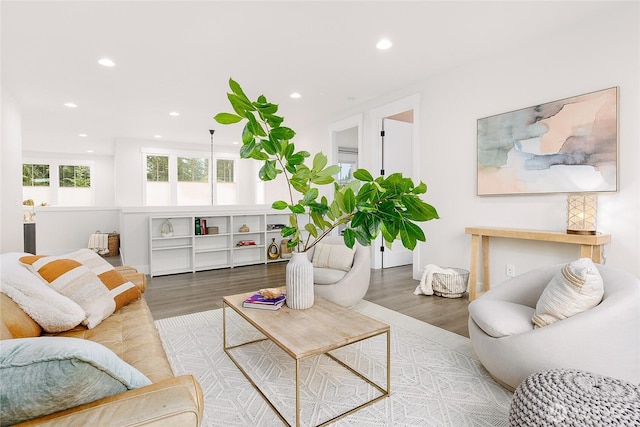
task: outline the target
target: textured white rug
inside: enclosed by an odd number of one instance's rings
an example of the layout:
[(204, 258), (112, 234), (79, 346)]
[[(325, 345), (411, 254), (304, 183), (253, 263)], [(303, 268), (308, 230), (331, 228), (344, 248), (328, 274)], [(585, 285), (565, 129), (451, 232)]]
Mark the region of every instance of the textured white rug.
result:
[[(508, 407), (512, 394), (493, 381), (476, 358), (468, 339), (363, 300), (355, 309), (391, 325), (391, 396), (337, 421), (336, 426), (508, 426)], [(155, 321), (176, 374), (192, 373), (196, 376), (203, 388), (205, 399), (205, 415), (203, 426), (281, 426), (282, 422), (222, 350), (222, 309)], [(377, 396), (376, 390), (325, 356), (302, 361), (301, 416), (304, 425), (317, 425), (348, 409)], [(234, 350), (234, 355), (290, 423), (295, 423), (295, 362), (274, 344), (264, 341)], [(384, 386), (385, 382), (386, 338), (381, 336), (352, 345), (333, 354)], [(229, 309), (227, 313), (228, 342), (236, 344), (250, 338), (257, 338), (256, 332)]]

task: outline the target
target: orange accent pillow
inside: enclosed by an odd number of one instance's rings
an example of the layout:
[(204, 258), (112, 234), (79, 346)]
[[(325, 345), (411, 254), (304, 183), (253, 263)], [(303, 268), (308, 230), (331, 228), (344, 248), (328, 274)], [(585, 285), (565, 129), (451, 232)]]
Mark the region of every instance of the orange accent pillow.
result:
[(90, 329), (96, 326), (118, 309), (132, 301), (139, 299), (141, 294), (134, 284), (127, 280), (106, 261), (96, 253), (88, 249), (83, 249), (61, 257), (36, 255), (20, 257), (20, 262), (27, 266), (31, 271), (42, 278), (54, 289), (75, 302), (85, 310), (87, 316), (83, 323)]

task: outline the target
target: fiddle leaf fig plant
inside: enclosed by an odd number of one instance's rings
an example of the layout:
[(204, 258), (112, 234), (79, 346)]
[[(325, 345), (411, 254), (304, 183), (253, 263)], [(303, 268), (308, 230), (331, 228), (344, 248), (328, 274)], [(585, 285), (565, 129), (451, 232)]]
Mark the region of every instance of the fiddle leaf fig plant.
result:
[[(399, 173), (374, 178), (366, 169), (358, 169), (353, 173), (354, 180), (341, 188), (333, 178), (341, 169), (336, 165), (328, 165), (327, 156), (320, 152), (312, 156), (308, 151), (297, 151), (293, 142), (295, 131), (283, 125), (284, 117), (276, 115), (279, 106), (270, 102), (262, 94), (254, 101), (250, 100), (236, 81), (229, 79), (229, 85), (231, 92), (227, 94), (233, 113), (221, 112), (213, 118), (222, 125), (244, 123), (240, 153), (241, 158), (258, 160), (263, 163), (259, 171), (259, 178), (264, 181), (272, 181), (282, 174), (288, 185), (288, 200), (277, 200), (272, 203), (272, 209), (289, 211), (289, 224), (282, 229), (281, 235), (289, 240), (288, 246), (304, 253), (339, 226), (344, 226), (343, 237), (346, 245), (352, 249), (356, 241), (368, 247), (380, 232), (388, 248), (398, 238), (406, 248), (413, 250), (418, 242), (426, 240), (423, 230), (416, 223), (439, 218), (436, 209), (422, 200), (420, 196), (428, 190), (423, 182), (416, 186), (411, 179)], [(329, 201), (320, 191), (320, 187), (333, 184), (333, 200)], [(308, 220), (301, 228), (300, 215), (308, 215)]]

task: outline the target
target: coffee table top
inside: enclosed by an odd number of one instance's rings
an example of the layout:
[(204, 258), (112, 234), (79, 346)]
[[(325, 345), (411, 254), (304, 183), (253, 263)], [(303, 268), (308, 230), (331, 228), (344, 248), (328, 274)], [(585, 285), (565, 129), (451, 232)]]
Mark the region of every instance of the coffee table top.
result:
[(223, 301), (242, 317), (286, 352), (294, 359), (301, 359), (311, 356), (321, 354), (370, 337), (389, 331), (389, 325), (350, 309), (346, 308), (320, 297), (315, 297), (314, 305), (310, 309), (300, 310), (294, 310), (284, 305), (278, 310), (273, 311), (242, 307), (242, 302), (256, 292), (250, 292), (224, 297)]

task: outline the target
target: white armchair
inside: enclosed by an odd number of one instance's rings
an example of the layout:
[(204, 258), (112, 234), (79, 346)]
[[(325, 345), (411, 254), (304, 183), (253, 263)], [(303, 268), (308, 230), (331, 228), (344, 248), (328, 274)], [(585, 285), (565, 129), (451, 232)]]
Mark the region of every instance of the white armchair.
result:
[(542, 328), (534, 329), (531, 321), (538, 299), (551, 279), (563, 266), (559, 265), (535, 270), (505, 281), (469, 304), (469, 332), (473, 347), (479, 359), (492, 376), (503, 385), (513, 390), (530, 374), (548, 369), (559, 368), (575, 369), (603, 375), (628, 381), (634, 384), (640, 383), (640, 280), (630, 273), (601, 265), (596, 265), (604, 282), (604, 296), (600, 304), (593, 308)]
[(321, 242), (309, 251), (308, 256), (312, 260), (318, 245), (334, 245), (342, 248), (332, 252), (322, 265), (329, 265), (325, 267), (318, 267), (314, 265), (314, 294), (346, 307), (352, 307), (362, 299), (368, 290), (370, 278), (370, 254), (368, 248), (356, 243), (353, 249), (353, 261), (345, 263), (344, 252), (348, 250), (342, 236), (327, 236)]

